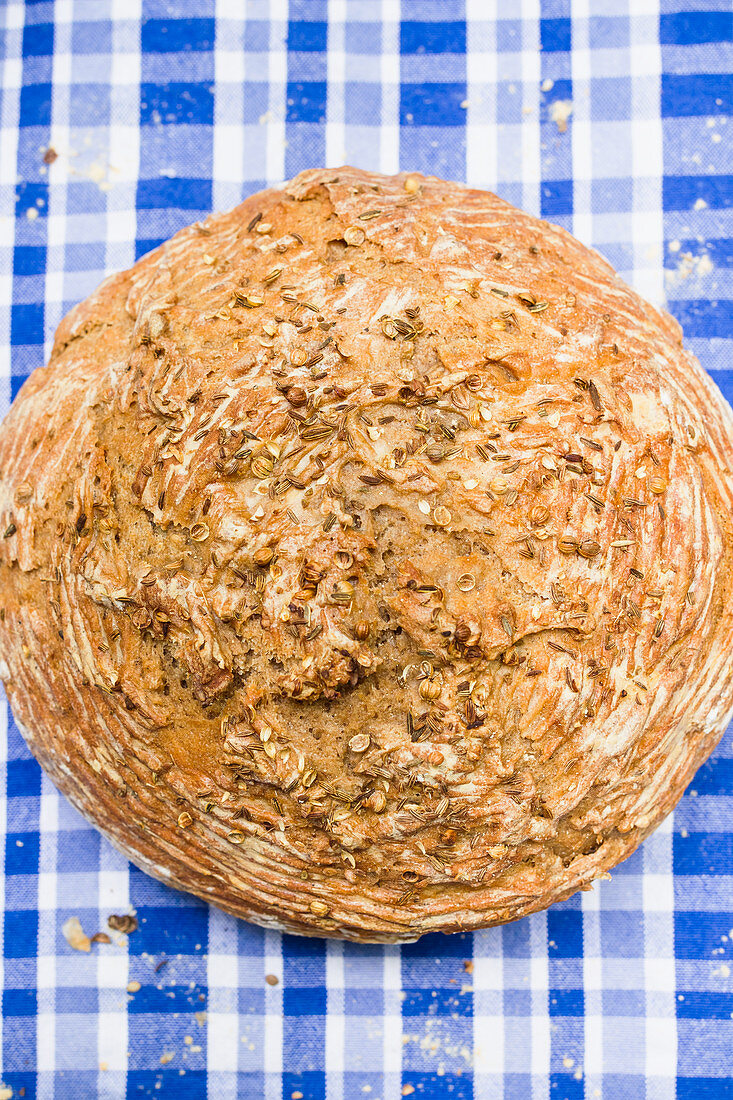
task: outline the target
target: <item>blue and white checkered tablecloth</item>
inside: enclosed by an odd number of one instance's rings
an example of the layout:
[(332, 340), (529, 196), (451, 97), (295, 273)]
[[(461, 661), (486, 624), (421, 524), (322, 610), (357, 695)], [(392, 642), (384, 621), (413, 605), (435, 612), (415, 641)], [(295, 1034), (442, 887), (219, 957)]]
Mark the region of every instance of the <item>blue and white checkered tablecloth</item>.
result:
[[(29, 371), (43, 363), (57, 321), (109, 272), (124, 267), (183, 225), (310, 166), (348, 162), (385, 171), (416, 169), (481, 185), (562, 225), (596, 247), (649, 299), (668, 302), (703, 364), (733, 399), (733, 169), (731, 164), (733, 39), (731, 0), (226, 0), (0, 0), (0, 387), (3, 413)], [(710, 1100), (733, 1096), (733, 743), (730, 734), (698, 775), (673, 816), (607, 882), (542, 914), (473, 936), (431, 936), (403, 949), (300, 939), (249, 926), (152, 881), (130, 865), (78, 817), (44, 777), (3, 708), (0, 830), (3, 834), (1, 1095), (42, 1100), (135, 1097), (292, 1100), (393, 1100), (398, 1097), (492, 1100)], [(90, 936), (134, 907), (140, 929), (82, 954), (68, 947), (61, 925), (75, 915)]]

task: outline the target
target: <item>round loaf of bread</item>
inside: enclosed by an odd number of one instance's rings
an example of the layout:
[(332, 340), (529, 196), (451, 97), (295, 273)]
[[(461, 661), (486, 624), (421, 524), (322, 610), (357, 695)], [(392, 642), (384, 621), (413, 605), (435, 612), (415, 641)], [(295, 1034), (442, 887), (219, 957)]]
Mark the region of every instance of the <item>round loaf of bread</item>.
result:
[(630, 291), (601, 257), (562, 231), (484, 192), (416, 175), (387, 177), (345, 168), (310, 172), (183, 231), (101, 287), (60, 324), (48, 366), (30, 375), (0, 430), (0, 674), (28, 745), (57, 786), (121, 851), (150, 874), (256, 923), (300, 933), (389, 942), (506, 922), (584, 889), (630, 853), (670, 810), (718, 740), (733, 709), (733, 414), (682, 342), (679, 327)]

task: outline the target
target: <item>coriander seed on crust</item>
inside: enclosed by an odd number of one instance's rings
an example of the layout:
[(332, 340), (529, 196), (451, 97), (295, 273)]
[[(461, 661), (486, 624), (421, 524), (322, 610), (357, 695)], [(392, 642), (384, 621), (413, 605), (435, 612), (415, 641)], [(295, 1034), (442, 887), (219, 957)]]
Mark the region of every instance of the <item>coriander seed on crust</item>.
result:
[(134, 862), (160, 879), (248, 920), (297, 933), (386, 942), (501, 923), (545, 907), (596, 880), (632, 852), (669, 811), (717, 742), (733, 711), (733, 413), (684, 345), (676, 322), (639, 299), (600, 257), (563, 231), (483, 192), (412, 173), (390, 177), (344, 168), (310, 172), (181, 232), (101, 287), (61, 322), (48, 365), (29, 376), (0, 429), (0, 675), (29, 746), (60, 790)]

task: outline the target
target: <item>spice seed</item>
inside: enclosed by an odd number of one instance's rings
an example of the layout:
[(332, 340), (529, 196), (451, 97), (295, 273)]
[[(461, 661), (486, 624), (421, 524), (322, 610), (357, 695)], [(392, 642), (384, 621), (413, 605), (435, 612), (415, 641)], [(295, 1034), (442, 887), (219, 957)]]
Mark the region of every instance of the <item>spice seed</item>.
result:
[(581, 541), (578, 549), (581, 556), (588, 559), (595, 557), (601, 552), (601, 548), (598, 542), (592, 539), (585, 539)]
[(272, 473), (274, 466), (273, 460), (265, 456), (261, 455), (254, 459), (251, 464), (251, 469), (254, 476), (261, 480), (265, 479)]
[(366, 235), (363, 229), (355, 226), (350, 226), (344, 232), (344, 239), (349, 246), (358, 247), (364, 242)]
[(513, 625), (510, 620), (505, 616), (501, 616), (501, 624), (504, 631), (511, 640), (514, 636), (514, 629)]
[(377, 790), (369, 797), (366, 804), (375, 812), (379, 813), (383, 812), (386, 807), (387, 801), (385, 793), (381, 790)]
[(439, 677), (429, 677), (420, 682), (419, 693), (422, 698), (426, 700), (434, 700), (438, 698), (441, 693), (441, 689), (442, 685)]
[(366, 733), (360, 733), (351, 738), (349, 742), (349, 747), (353, 752), (360, 753), (364, 752), (369, 748), (370, 742), (370, 736)]

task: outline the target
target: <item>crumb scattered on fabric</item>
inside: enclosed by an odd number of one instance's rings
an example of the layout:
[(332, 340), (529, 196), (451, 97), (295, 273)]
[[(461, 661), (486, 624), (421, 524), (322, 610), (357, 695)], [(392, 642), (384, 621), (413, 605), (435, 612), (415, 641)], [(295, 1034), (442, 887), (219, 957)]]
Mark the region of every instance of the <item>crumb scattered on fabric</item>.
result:
[[(704, 277), (708, 275), (715, 269), (710, 256), (707, 252), (702, 252), (695, 256), (691, 251), (679, 252), (676, 268), (665, 270), (665, 279), (668, 286), (674, 286), (691, 277)], [(670, 252), (678, 252), (680, 247), (679, 242), (672, 242), (669, 246)], [(673, 248), (672, 244), (677, 244), (677, 249)]]
[(91, 950), (91, 940), (84, 932), (78, 917), (74, 917), (67, 918), (62, 927), (62, 932), (66, 940), (70, 947), (75, 950), (89, 953)]
[(97, 184), (101, 190), (106, 190), (110, 188), (111, 184), (108, 178), (108, 174), (110, 166), (100, 157), (92, 161), (85, 169), (73, 169), (72, 174), (84, 177)]
[(551, 120), (556, 123), (559, 132), (562, 133), (566, 132), (568, 127), (568, 121), (573, 111), (573, 101), (569, 99), (554, 100), (550, 105), (549, 112)]

